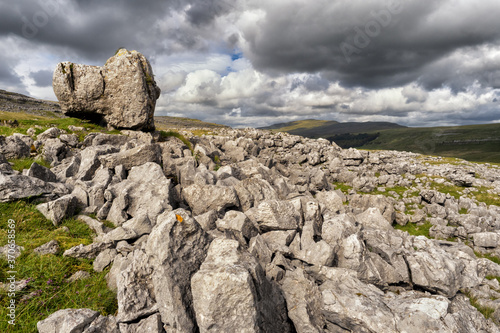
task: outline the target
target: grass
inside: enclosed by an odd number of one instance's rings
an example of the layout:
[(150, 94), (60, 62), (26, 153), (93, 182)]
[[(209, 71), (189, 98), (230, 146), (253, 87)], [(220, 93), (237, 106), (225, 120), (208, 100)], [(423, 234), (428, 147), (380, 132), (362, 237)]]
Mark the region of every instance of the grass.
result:
[[(10, 127), (0, 126), (0, 135), (8, 136), (17, 133), (25, 134), (28, 129), (32, 127), (35, 129), (35, 135), (37, 135), (52, 127), (57, 127), (66, 131), (69, 133), (74, 133), (68, 129), (71, 126), (84, 127), (86, 131), (74, 132), (79, 136), (79, 140), (83, 141), (84, 136), (90, 132), (102, 132), (112, 134), (118, 134), (120, 131), (108, 131), (103, 127), (85, 120), (67, 117), (68, 118), (57, 118), (33, 115), (28, 113), (20, 112), (14, 112), (0, 111), (0, 121), (16, 119), (19, 123), (19, 127)], [(41, 128), (35, 128), (36, 125)]]
[(210, 130), (196, 129), (197, 130), (192, 130), (191, 132), (194, 136), (198, 136), (201, 137), (203, 135), (213, 135), (214, 133), (214, 132)]
[(430, 238), (429, 233), (429, 231), (432, 226), (431, 222), (426, 221), (425, 223), (421, 225), (417, 225), (416, 223), (408, 223), (404, 226), (403, 226), (396, 224), (394, 227), (395, 229), (408, 232), (410, 235), (417, 236), (424, 236), (428, 238)]
[[(359, 148), (368, 149), (409, 151), (429, 155), (436, 155), (454, 158), (464, 159), (469, 161), (488, 162), (500, 163), (500, 124), (487, 124), (485, 125), (476, 125), (445, 127), (406, 128), (382, 130), (378, 131), (380, 134), (376, 139)], [(444, 162), (453, 164), (460, 163), (460, 161), (452, 159)], [(442, 164), (441, 160), (435, 163)]]
[[(456, 165), (462, 165), (467, 162), (462, 159), (451, 157), (430, 156), (419, 156), (418, 159), (423, 160), (423, 162), (427, 163), (430, 165), (441, 165), (445, 164)], [(429, 157), (438, 158), (436, 159), (429, 159)]]
[(274, 127), (271, 132), (287, 132), (300, 129), (313, 129), (317, 127), (325, 125), (329, 123), (336, 123), (338, 122), (322, 120), (306, 119), (308, 120), (304, 120), (289, 122), (290, 123), (277, 124), (270, 127)]
[(342, 192), (347, 195), (349, 194), (349, 192), (352, 188), (352, 186), (347, 185), (343, 183), (338, 182), (334, 182), (336, 183), (333, 183), (334, 187)]
[[(94, 235), (93, 231), (85, 224), (74, 219), (66, 219), (60, 226), (56, 227), (40, 213), (36, 210), (35, 205), (26, 201), (18, 201), (9, 203), (0, 203), (0, 247), (7, 243), (7, 223), (8, 219), (16, 220), (16, 243), (25, 248), (21, 256), (16, 259), (16, 280), (29, 279), (28, 286), (23, 290), (16, 293), (16, 327), (7, 324), (6, 307), (10, 299), (5, 291), (0, 291), (0, 332), (36, 332), (36, 323), (58, 310), (68, 308), (89, 308), (100, 312), (104, 315), (115, 314), (117, 309), (116, 294), (107, 288), (105, 277), (107, 271), (98, 274), (92, 270), (92, 261), (63, 257), (61, 252), (79, 244), (90, 244)], [(33, 249), (54, 239), (59, 242), (61, 250), (58, 254), (41, 256), (33, 253)], [(90, 278), (70, 283), (65, 281), (68, 277), (79, 270), (90, 272)], [(7, 273), (10, 269), (5, 259), (0, 259), (0, 281), (6, 281)], [(69, 232), (65, 231), (62, 226), (68, 227)], [(21, 301), (23, 297), (29, 298)]]
[(480, 202), (484, 202), (488, 205), (493, 205), (500, 206), (500, 197), (497, 195), (490, 193), (487, 192), (488, 188), (484, 187), (479, 187), (477, 192), (474, 193), (475, 198)]
[(175, 131), (169, 130), (170, 131), (166, 131), (162, 130), (161, 132), (160, 130), (160, 137), (163, 139), (165, 139), (169, 137), (175, 137), (182, 141), (192, 152), (193, 150), (193, 148), (191, 142), (185, 137), (181, 134)]
[(500, 281), (500, 277), (491, 275), (488, 275), (484, 277), (488, 280), (491, 280), (496, 279), (499, 283)]
[(495, 263), (500, 265), (500, 258), (497, 257), (493, 255), (489, 254), (483, 254), (479, 252), (475, 251), (474, 250), (474, 254), (479, 258), (485, 258), (490, 260), (494, 262)]
[(432, 182), (431, 186), (433, 187), (432, 188), (440, 192), (445, 194), (449, 194), (456, 199), (458, 199), (463, 195), (462, 191), (466, 188), (462, 187), (453, 185), (449, 185), (441, 184), (434, 182)]
[(462, 293), (468, 297), (470, 301), (470, 304), (474, 307), (487, 319), (493, 319), (492, 317), (495, 310), (494, 308), (484, 307), (480, 305), (477, 298), (472, 296), (471, 293), (470, 293), (466, 291), (462, 291)]
[(215, 155), (214, 158), (214, 163), (217, 165), (214, 167), (214, 171), (216, 171), (220, 169), (221, 165), (220, 157), (217, 155)]
[(40, 165), (45, 167), (50, 168), (50, 164), (44, 160), (39, 159), (35, 160), (34, 158), (28, 157), (28, 158), (13, 159), (9, 160), (9, 162), (13, 163), (12, 168), (14, 170), (16, 170), (22, 172), (22, 170), (30, 168), (33, 162), (35, 162)]

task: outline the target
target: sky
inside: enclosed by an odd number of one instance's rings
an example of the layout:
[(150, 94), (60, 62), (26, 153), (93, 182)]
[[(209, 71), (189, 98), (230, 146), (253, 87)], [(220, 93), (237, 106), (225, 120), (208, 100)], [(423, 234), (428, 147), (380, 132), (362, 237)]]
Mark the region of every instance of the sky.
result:
[(0, 0), (0, 88), (44, 99), (56, 100), (51, 84), (53, 71), (61, 61), (101, 66), (121, 47), (141, 52), (149, 59), (162, 94), (157, 102), (155, 115), (182, 116), (239, 127), (260, 127), (282, 122), (311, 118), (342, 121), (388, 121), (408, 126), (444, 126), (500, 122), (500, 2), (496, 0), (161, 0), (14, 0)]

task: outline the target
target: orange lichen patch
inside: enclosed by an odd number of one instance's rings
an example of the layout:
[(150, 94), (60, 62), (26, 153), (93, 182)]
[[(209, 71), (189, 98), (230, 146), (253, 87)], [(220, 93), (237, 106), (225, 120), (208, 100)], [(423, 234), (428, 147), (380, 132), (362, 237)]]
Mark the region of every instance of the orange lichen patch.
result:
[(176, 218), (179, 222), (183, 222), (183, 218), (179, 215), (176, 214)]

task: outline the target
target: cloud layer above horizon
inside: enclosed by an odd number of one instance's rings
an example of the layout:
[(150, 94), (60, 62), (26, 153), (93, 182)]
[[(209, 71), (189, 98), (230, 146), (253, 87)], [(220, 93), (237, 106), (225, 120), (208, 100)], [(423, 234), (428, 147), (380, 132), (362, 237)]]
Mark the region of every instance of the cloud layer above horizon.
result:
[(119, 47), (139, 50), (151, 61), (162, 95), (157, 103), (156, 115), (184, 116), (235, 126), (265, 126), (273, 123), (309, 118), (349, 121), (390, 121), (409, 126), (429, 126), (500, 122), (500, 3), (496, 0), (473, 1), (469, 0), (420, 1), (414, 0), (272, 0), (191, 0), (147, 1), (120, 0), (103, 2), (94, 0), (18, 0), (14, 3), (0, 3), (0, 48), (0, 88), (27, 94), (38, 98), (55, 99), (51, 85), (52, 72), (58, 62), (65, 61), (101, 66)]

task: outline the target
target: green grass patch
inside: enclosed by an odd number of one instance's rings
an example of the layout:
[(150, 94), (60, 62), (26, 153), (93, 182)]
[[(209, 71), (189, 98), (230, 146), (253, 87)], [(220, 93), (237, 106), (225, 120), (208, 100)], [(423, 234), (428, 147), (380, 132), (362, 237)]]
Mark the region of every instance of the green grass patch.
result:
[(466, 188), (462, 187), (453, 185), (449, 185), (441, 184), (434, 182), (432, 182), (432, 188), (440, 192), (445, 194), (449, 194), (456, 199), (459, 199), (462, 195), (462, 191)]
[(475, 251), (474, 250), (474, 254), (479, 258), (485, 258), (490, 260), (494, 262), (495, 263), (500, 265), (500, 258), (497, 257), (493, 255), (489, 254), (483, 254), (479, 252)]
[[(14, 112), (0, 111), (0, 120), (10, 120), (15, 119), (19, 122), (19, 127), (12, 127), (0, 126), (0, 135), (8, 136), (17, 133), (26, 134), (28, 129), (32, 127), (35, 129), (35, 134), (37, 135), (52, 127), (57, 127), (66, 131), (69, 133), (74, 133), (68, 129), (71, 126), (82, 127), (86, 129), (84, 131), (74, 132), (79, 138), (81, 142), (87, 133), (92, 132), (101, 132), (111, 134), (118, 134), (120, 131), (109, 131), (105, 128), (99, 125), (86, 120), (68, 117), (64, 118), (55, 118), (42, 116), (38, 116), (22, 112)], [(37, 124), (38, 128), (34, 128)]]
[(342, 192), (347, 195), (352, 188), (353, 187), (346, 184), (338, 182), (334, 182), (336, 183), (333, 183), (334, 187)]
[(431, 222), (426, 221), (425, 223), (421, 225), (417, 225), (417, 223), (408, 223), (404, 226), (403, 226), (396, 224), (394, 227), (395, 229), (408, 232), (410, 235), (417, 236), (424, 236), (428, 238), (430, 238), (429, 233), (429, 231), (432, 226)]
[(217, 155), (215, 155), (214, 158), (214, 163), (216, 164), (214, 168), (214, 171), (216, 171), (220, 169), (221, 165), (220, 157)]
[(203, 135), (210, 135), (214, 134), (214, 132), (210, 130), (198, 129), (190, 131), (194, 136), (197, 136), (201, 137)]
[(436, 161), (435, 164), (449, 163), (453, 164), (462, 162), (452, 158), (459, 158), (471, 161), (500, 163), (500, 124), (486, 124), (484, 125), (476, 125), (445, 127), (405, 128), (400, 128), (383, 130), (379, 130), (380, 134), (375, 140), (371, 141), (360, 148), (367, 149), (388, 150), (409, 151), (429, 155), (434, 155), (448, 157), (453, 159)]
[(281, 124), (277, 124), (273, 125), (271, 131), (275, 133), (280, 132), (287, 132), (295, 130), (304, 129), (314, 129), (330, 123), (338, 123), (334, 121), (319, 120), (311, 119), (306, 120), (302, 120), (285, 123)]
[(175, 131), (170, 130), (168, 131), (162, 131), (164, 130), (160, 131), (160, 137), (163, 139), (165, 139), (169, 137), (175, 137), (182, 141), (192, 152), (193, 150), (193, 148), (191, 142), (185, 137), (181, 134)]
[(9, 162), (13, 163), (12, 168), (14, 170), (16, 170), (22, 172), (22, 170), (30, 168), (33, 162), (35, 162), (40, 165), (45, 167), (50, 168), (50, 164), (44, 160), (42, 159), (36, 159), (29, 157), (26, 158), (14, 159), (9, 160)]
[(480, 202), (484, 202), (488, 205), (493, 205), (500, 206), (500, 196), (490, 193), (487, 192), (488, 188), (484, 187), (479, 187), (477, 192), (474, 193), (475, 198)]
[(500, 277), (491, 275), (488, 275), (484, 277), (488, 280), (491, 280), (496, 279), (500, 284)]
[[(23, 290), (16, 293), (16, 326), (12, 326), (7, 323), (6, 308), (10, 299), (5, 291), (0, 291), (0, 332), (37, 332), (36, 323), (58, 310), (68, 308), (89, 308), (100, 312), (104, 315), (115, 314), (117, 309), (116, 294), (107, 288), (105, 277), (107, 271), (97, 273), (93, 271), (91, 260), (81, 260), (62, 256), (63, 251), (79, 244), (91, 244), (94, 232), (85, 224), (72, 218), (64, 220), (62, 224), (56, 227), (40, 213), (36, 210), (35, 205), (26, 201), (17, 201), (8, 203), (0, 203), (0, 247), (7, 243), (7, 222), (10, 218), (16, 221), (16, 243), (25, 248), (20, 257), (16, 258), (16, 281), (29, 280), (27, 287)], [(33, 253), (33, 249), (54, 239), (59, 242), (61, 250), (58, 254), (41, 256)], [(67, 277), (80, 270), (90, 272), (90, 278), (70, 283), (66, 282)], [(5, 259), (0, 259), (0, 281), (6, 281), (7, 273), (10, 269)], [(68, 227), (69, 232), (64, 230), (62, 226)]]
[[(422, 161), (431, 165), (441, 165), (445, 164), (456, 165), (462, 165), (467, 162), (461, 159), (452, 157), (429, 156), (420, 156), (419, 159), (425, 161)], [(431, 160), (430, 157), (434, 157)]]
[(463, 214), (461, 215), (466, 214), (468, 213), (468, 209), (464, 208), (462, 208), (459, 210), (459, 214)]
[(480, 305), (477, 298), (472, 296), (471, 293), (462, 291), (464, 295), (465, 295), (469, 298), (470, 302), (470, 304), (474, 307), (487, 319), (493, 319), (492, 317), (495, 310), (494, 308), (484, 307)]

